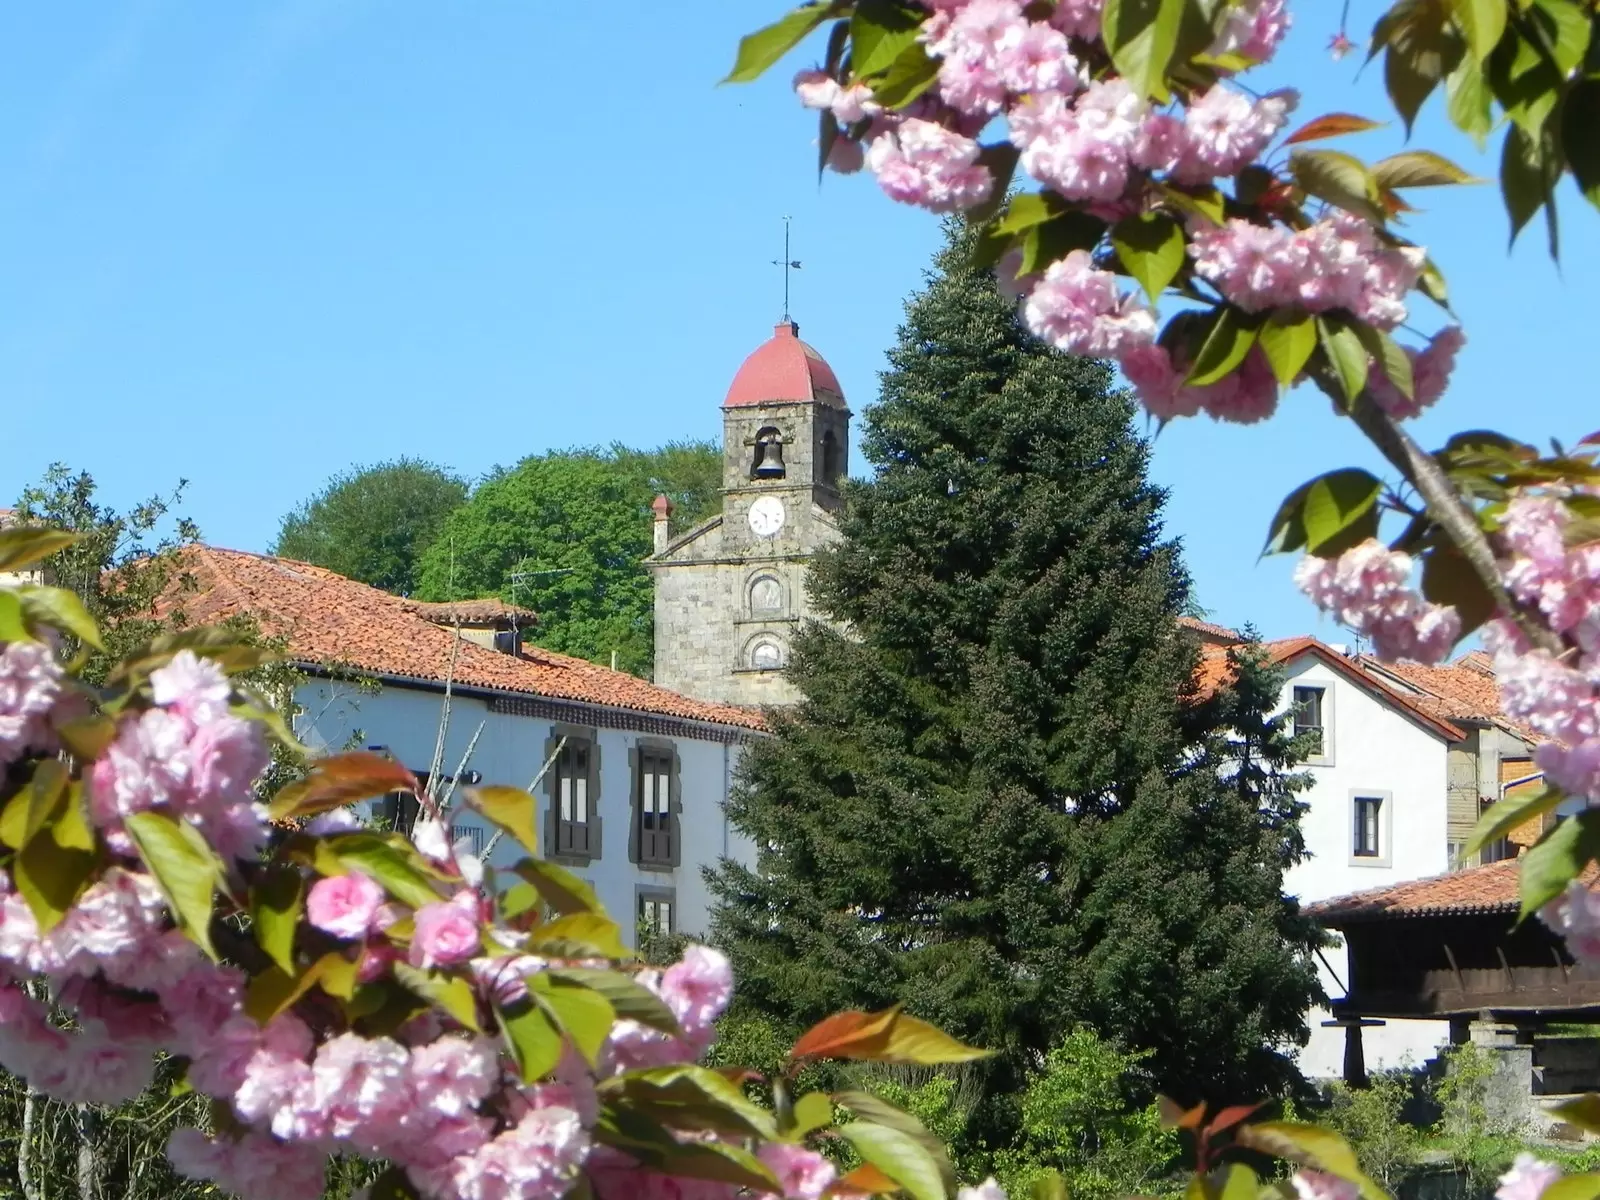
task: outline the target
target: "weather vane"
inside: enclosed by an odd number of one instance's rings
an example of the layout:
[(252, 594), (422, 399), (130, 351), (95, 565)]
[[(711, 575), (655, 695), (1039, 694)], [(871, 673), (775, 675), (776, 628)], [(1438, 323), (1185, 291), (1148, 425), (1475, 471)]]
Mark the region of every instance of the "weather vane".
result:
[(780, 260), (771, 260), (772, 265), (783, 267), (784, 284), (783, 322), (790, 322), (790, 271), (801, 269), (801, 262), (790, 257), (790, 228), (791, 218), (786, 215), (783, 219), (785, 228), (784, 243), (784, 258)]

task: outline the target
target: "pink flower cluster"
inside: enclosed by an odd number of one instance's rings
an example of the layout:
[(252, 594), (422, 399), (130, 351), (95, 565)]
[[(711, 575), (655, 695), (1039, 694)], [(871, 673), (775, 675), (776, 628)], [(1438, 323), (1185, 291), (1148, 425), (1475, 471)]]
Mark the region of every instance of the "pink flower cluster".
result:
[(928, 120), (908, 119), (872, 138), (865, 160), (885, 192), (894, 199), (942, 213), (967, 209), (988, 199), (996, 182), (990, 170), (978, 161), (980, 147), (974, 140)]
[(1460, 618), (1453, 607), (1429, 603), (1408, 587), (1413, 565), (1410, 556), (1390, 549), (1370, 538), (1337, 557), (1323, 560), (1309, 555), (1296, 567), (1295, 581), (1317, 606), (1350, 628), (1371, 638), (1376, 654), (1386, 659), (1410, 659), (1425, 663), (1437, 663), (1447, 656), (1460, 635)]
[(1510, 1170), (1501, 1177), (1495, 1195), (1496, 1200), (1539, 1200), (1547, 1188), (1562, 1177), (1561, 1167), (1543, 1161), (1528, 1153), (1522, 1153), (1516, 1157)]
[(1287, 0), (1246, 0), (1227, 8), (1222, 30), (1208, 49), (1208, 53), (1215, 57), (1233, 55), (1260, 63), (1268, 61), (1290, 28), (1293, 20), (1287, 10)]
[(1600, 896), (1580, 881), (1573, 880), (1562, 895), (1541, 908), (1539, 916), (1549, 928), (1562, 936), (1573, 958), (1581, 963), (1600, 963)]
[(1340, 308), (1381, 329), (1392, 329), (1408, 315), (1404, 297), (1417, 282), (1427, 254), (1419, 247), (1390, 247), (1380, 243), (1371, 224), (1354, 215), (1339, 210), (1303, 230), (1259, 225), (1233, 217), (1219, 227), (1196, 222), (1188, 248), (1198, 275), (1215, 286), (1230, 302), (1249, 313), (1297, 306), (1313, 313)]
[(1218, 177), (1232, 176), (1258, 159), (1298, 105), (1298, 94), (1291, 90), (1275, 92), (1255, 100), (1219, 83), (1190, 103), (1181, 119), (1170, 114), (1156, 113), (1145, 116), (1133, 156), (1140, 167), (1168, 172), (1173, 180), (1187, 184), (1206, 184)]
[(628, 1019), (618, 1019), (606, 1047), (607, 1060), (615, 1070), (630, 1070), (698, 1059), (710, 1047), (715, 1035), (715, 1021), (726, 1007), (732, 995), (732, 974), (727, 958), (720, 953), (702, 946), (690, 945), (681, 961), (663, 972), (642, 971), (636, 979), (659, 995), (677, 1019), (681, 1036), (674, 1037)]
[(55, 748), (56, 740), (52, 718), (63, 695), (63, 672), (49, 643), (26, 641), (0, 644), (0, 769), (31, 751), (47, 751)]
[(1019, 0), (972, 0), (958, 8), (937, 14), (924, 24), (921, 36), (930, 55), (940, 60), (938, 83), (941, 98), (954, 109), (967, 116), (992, 116), (1002, 111), (1010, 96), (1074, 87), (1079, 68), (1064, 33), (1045, 22), (1028, 21)]
[(1600, 543), (1567, 546), (1564, 534), (1573, 517), (1564, 503), (1555, 496), (1523, 494), (1509, 502), (1500, 535), (1511, 556), (1500, 568), (1507, 589), (1516, 600), (1538, 612), (1550, 628), (1573, 644), (1573, 652), (1561, 659), (1527, 645), (1511, 621), (1496, 621), (1485, 627), (1485, 645), (1493, 652), (1502, 703), (1507, 714), (1551, 739), (1535, 748), (1535, 761), (1551, 781), (1570, 794), (1600, 802)]
[(1071, 354), (1121, 358), (1137, 348), (1150, 346), (1155, 334), (1155, 314), (1131, 294), (1118, 294), (1115, 275), (1095, 268), (1088, 252), (1077, 250), (1052, 264), (1032, 289), (1024, 304), (1024, 317), (1030, 329), (1044, 341)]
[(1261, 348), (1253, 347), (1237, 370), (1217, 381), (1203, 386), (1184, 385), (1190, 364), (1175, 362), (1164, 345), (1152, 344), (1127, 352), (1121, 359), (1122, 370), (1148, 412), (1163, 421), (1204, 411), (1216, 419), (1239, 423), (1254, 423), (1273, 415), (1279, 398), (1278, 382)]
[(123, 825), (128, 815), (159, 810), (194, 824), (216, 850), (227, 858), (254, 857), (266, 839), (265, 809), (254, 800), (253, 783), (268, 764), (268, 753), (259, 724), (230, 713), (231, 685), (217, 664), (184, 650), (149, 677), (155, 706), (120, 721), (117, 737), (95, 765), (89, 779), (90, 812), (115, 851), (130, 855), (134, 849)]
[(1369, 369), (1368, 390), (1376, 403), (1397, 420), (1415, 416), (1438, 400), (1447, 388), (1457, 353), (1466, 340), (1460, 326), (1449, 326), (1431, 339), (1427, 348), (1420, 351), (1408, 348), (1406, 352), (1412, 366), (1413, 378), (1413, 395), (1408, 398), (1395, 386), (1376, 362)]
[(1359, 1200), (1361, 1190), (1358, 1185), (1333, 1174), (1314, 1170), (1301, 1170), (1292, 1175), (1291, 1182), (1299, 1200)]

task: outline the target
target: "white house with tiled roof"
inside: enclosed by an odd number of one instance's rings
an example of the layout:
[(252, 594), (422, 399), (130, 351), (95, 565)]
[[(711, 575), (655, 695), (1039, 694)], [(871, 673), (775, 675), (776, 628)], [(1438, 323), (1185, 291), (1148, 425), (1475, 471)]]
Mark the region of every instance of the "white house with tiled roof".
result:
[[(626, 914), (672, 932), (705, 933), (710, 905), (702, 870), (725, 857), (753, 863), (753, 848), (730, 827), (723, 810), (740, 752), (764, 727), (752, 710), (692, 699), (623, 673), (522, 643), (521, 634), (534, 615), (494, 600), (428, 605), (402, 599), (309, 564), (198, 545), (185, 550), (184, 568), (196, 587), (171, 601), (192, 623), (213, 623), (238, 615), (251, 615), (267, 635), (284, 639), (288, 654), (310, 677), (297, 691), (296, 733), (313, 749), (382, 748), (417, 774), (444, 785), (489, 782), (533, 789), (542, 854), (567, 866), (594, 886), (605, 906), (627, 926)], [(372, 815), (403, 826), (415, 818), (415, 800), (397, 796), (371, 806)], [(456, 832), (483, 848), (492, 832), (461, 806), (458, 791)], [(492, 865), (510, 863), (521, 853), (507, 840), (488, 857)]]
[[(1467, 838), (1481, 808), (1499, 798), (1502, 781), (1517, 775), (1532, 751), (1522, 734), (1499, 714), (1492, 671), (1482, 654), (1440, 667), (1382, 663), (1306, 636), (1265, 643), (1266, 654), (1286, 675), (1280, 706), (1298, 732), (1308, 734), (1319, 746), (1303, 767), (1313, 784), (1297, 798), (1307, 805), (1301, 824), (1308, 857), (1286, 874), (1285, 890), (1305, 904), (1444, 874), (1460, 866)], [(1438, 1022), (1400, 1021), (1355, 1028), (1333, 1024), (1330, 1011), (1318, 1008), (1308, 1016), (1312, 1036), (1297, 1058), (1302, 1070), (1314, 1079), (1345, 1074), (1347, 1049), (1359, 1046), (1368, 1068), (1423, 1064), (1449, 1035)], [(1202, 643), (1201, 686), (1215, 686), (1225, 676), (1227, 648), (1239, 643), (1238, 635), (1221, 627), (1185, 621)], [(1344, 949), (1341, 944), (1324, 950), (1318, 965), (1324, 989), (1334, 999), (1345, 992)]]

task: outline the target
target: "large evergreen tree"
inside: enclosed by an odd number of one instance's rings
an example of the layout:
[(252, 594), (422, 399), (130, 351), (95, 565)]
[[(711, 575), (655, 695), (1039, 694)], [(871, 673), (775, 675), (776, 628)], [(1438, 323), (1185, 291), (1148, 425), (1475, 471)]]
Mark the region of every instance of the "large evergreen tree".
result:
[(840, 543), (814, 560), (810, 583), (819, 608), (849, 631), (814, 624), (797, 636), (789, 672), (805, 700), (773, 717), (776, 735), (749, 750), (730, 817), (760, 850), (754, 872), (728, 861), (715, 874), (714, 936), (734, 957), (740, 1004), (797, 1025), (842, 1007), (898, 1003), (1002, 1054), (988, 1066), (990, 1128), (1006, 1126), (1005, 1097), (1028, 1065), (1079, 1022), (1151, 1055), (1159, 1083), (1179, 1095), (1242, 1098), (1280, 1087), (1293, 1071), (1274, 1048), (1299, 1034), (1317, 983), (1305, 956), (1316, 934), (1281, 893), (1282, 870), (1299, 854), (1290, 796), (1261, 770), (1286, 764), (1280, 730), (1242, 721), (1265, 754), (1239, 754), (1239, 703), (1195, 694), (1196, 645), (1177, 625), (1189, 591), (1176, 546), (1161, 535), (1162, 491), (1147, 481), (1147, 445), (1131, 428), (1132, 407), (1103, 364), (1054, 353), (1023, 330), (986, 271), (970, 267), (959, 232), (909, 309), (876, 405), (866, 411), (863, 450), (877, 477), (850, 487)]

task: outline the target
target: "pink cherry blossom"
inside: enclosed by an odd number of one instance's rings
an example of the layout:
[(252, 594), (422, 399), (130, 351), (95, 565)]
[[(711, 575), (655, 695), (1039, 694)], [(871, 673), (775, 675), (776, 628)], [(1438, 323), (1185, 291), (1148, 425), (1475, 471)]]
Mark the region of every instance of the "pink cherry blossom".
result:
[(431, 1200), (547, 1200), (557, 1200), (569, 1190), (589, 1149), (590, 1140), (575, 1110), (562, 1103), (566, 1090), (558, 1086), (547, 1089), (534, 1089), (534, 1101), (528, 1112), (512, 1127), (469, 1156), (458, 1159), (448, 1181), (449, 1190), (424, 1188)]
[(1231, 176), (1257, 159), (1279, 132), (1298, 103), (1298, 94), (1292, 91), (1275, 92), (1254, 101), (1241, 93), (1218, 83), (1190, 104), (1183, 119), (1183, 151), (1172, 173), (1178, 181), (1197, 184), (1208, 183), (1215, 177)]
[(666, 970), (661, 978), (659, 993), (673, 1012), (686, 1036), (692, 1039), (709, 1036), (715, 1022), (722, 1014), (731, 999), (733, 984), (731, 966), (726, 956), (711, 948), (699, 945), (691, 945), (686, 948), (681, 960)]
[(1414, 417), (1437, 401), (1444, 393), (1454, 366), (1455, 356), (1466, 339), (1459, 326), (1450, 326), (1434, 336), (1427, 347), (1419, 352), (1408, 348), (1406, 352), (1412, 366), (1413, 380), (1413, 395), (1408, 398), (1391, 382), (1378, 364), (1374, 362), (1369, 371), (1368, 390), (1377, 404), (1397, 420)]
[(473, 957), (480, 945), (480, 933), (476, 910), (476, 897), (467, 892), (455, 899), (425, 905), (416, 912), (410, 954), (411, 965), (426, 968), (463, 962)]
[(326, 1152), (317, 1146), (286, 1144), (259, 1133), (247, 1132), (236, 1141), (225, 1138), (210, 1139), (196, 1129), (179, 1129), (170, 1138), (166, 1153), (175, 1170), (186, 1178), (212, 1182), (243, 1200), (320, 1200), (325, 1185)]
[(1226, 9), (1222, 30), (1207, 51), (1212, 56), (1235, 55), (1260, 63), (1270, 60), (1292, 24), (1291, 14), (1287, 10), (1287, 0), (1245, 0)]
[(51, 646), (43, 642), (28, 641), (0, 644), (0, 768), (31, 751), (53, 750), (57, 741), (49, 718), (63, 694), (64, 675)]
[(1370, 538), (1335, 558), (1321, 559), (1307, 555), (1296, 568), (1295, 581), (1316, 605), (1350, 628), (1371, 638), (1377, 655), (1389, 659), (1410, 659), (1435, 664), (1447, 656), (1460, 634), (1460, 620), (1454, 608), (1430, 603), (1408, 588), (1412, 567), (1411, 556), (1387, 548)]
[(1138, 347), (1150, 345), (1155, 333), (1155, 318), (1150, 309), (1130, 294), (1118, 294), (1115, 275), (1095, 268), (1089, 253), (1077, 249), (1049, 267), (1024, 304), (1024, 315), (1027, 325), (1039, 338), (1068, 353), (1098, 357), (1121, 357)]
[(1063, 92), (1043, 92), (1028, 96), (1008, 113), (1010, 137), (1019, 150), (1022, 169), (1072, 200), (1111, 201), (1121, 197), (1127, 187), (1148, 106), (1121, 78), (1095, 82), (1075, 97)]
[(1148, 413), (1162, 421), (1205, 411), (1215, 419), (1248, 424), (1267, 418), (1275, 411), (1279, 393), (1278, 383), (1262, 350), (1253, 348), (1238, 369), (1212, 384), (1197, 386), (1184, 384), (1190, 363), (1176, 364), (1166, 348), (1156, 343), (1124, 354), (1120, 366)]
[(836, 1171), (834, 1165), (820, 1154), (800, 1146), (774, 1142), (763, 1145), (758, 1152), (759, 1159), (771, 1171), (778, 1181), (781, 1195), (788, 1200), (818, 1200), (835, 1179)]
[(333, 1137), (355, 1140), (357, 1145), (381, 1153), (370, 1132), (394, 1124), (411, 1103), (411, 1058), (407, 1049), (392, 1039), (383, 1037), (367, 1038), (345, 1032), (324, 1043), (316, 1053), (309, 1096), (299, 1097), (299, 1103), (315, 1112), (307, 1123)]
[(975, 141), (923, 119), (910, 119), (902, 121), (893, 132), (886, 132), (873, 139), (867, 153), (867, 165), (877, 177), (880, 186), (893, 199), (939, 212), (959, 211), (984, 202), (993, 191), (994, 179), (988, 168), (977, 161), (980, 149)]
[(64, 1078), (49, 1091), (58, 1099), (71, 1103), (120, 1104), (137, 1097), (153, 1080), (155, 1063), (151, 1046), (144, 1042), (123, 1040), (112, 1036), (102, 1021), (84, 1021), (80, 1031), (69, 1037), (64, 1063)]
[(445, 1116), (454, 1117), (466, 1114), (489, 1093), (499, 1078), (498, 1052), (494, 1044), (480, 1037), (443, 1036), (436, 1041), (410, 1049), (408, 1069), (408, 1085), (419, 1106)]
[(1540, 918), (1550, 929), (1564, 938), (1568, 949), (1578, 962), (1588, 964), (1600, 962), (1600, 897), (1585, 884), (1574, 879), (1560, 896), (1540, 909)]
[(1299, 1200), (1358, 1200), (1361, 1191), (1357, 1184), (1326, 1172), (1310, 1170), (1303, 1170), (1295, 1173), (1290, 1179)]
[(957, 1200), (1007, 1200), (1006, 1193), (992, 1176), (977, 1186), (960, 1187), (957, 1193)]
[(1501, 1177), (1495, 1195), (1496, 1200), (1537, 1200), (1551, 1184), (1562, 1177), (1561, 1167), (1543, 1161), (1528, 1153), (1522, 1153), (1517, 1156), (1510, 1170)]
[(1069, 35), (1089, 39), (1099, 38), (1104, 0), (1059, 0), (1050, 18), (1052, 25)]
[(363, 937), (370, 928), (379, 908), (385, 902), (386, 894), (381, 885), (359, 871), (353, 871), (348, 874), (319, 879), (308, 891), (305, 909), (307, 919), (314, 926), (341, 939), (352, 940)]
[(232, 688), (225, 674), (213, 660), (199, 657), (189, 650), (181, 650), (167, 664), (151, 673), (149, 682), (154, 703), (187, 718), (198, 725), (210, 722), (226, 712)]
[(1071, 87), (1078, 68), (1064, 33), (1047, 24), (1027, 21), (1018, 0), (972, 0), (943, 19), (924, 26), (923, 37), (930, 54), (939, 59), (939, 96), (962, 114), (990, 116), (1001, 111), (1009, 95)]

